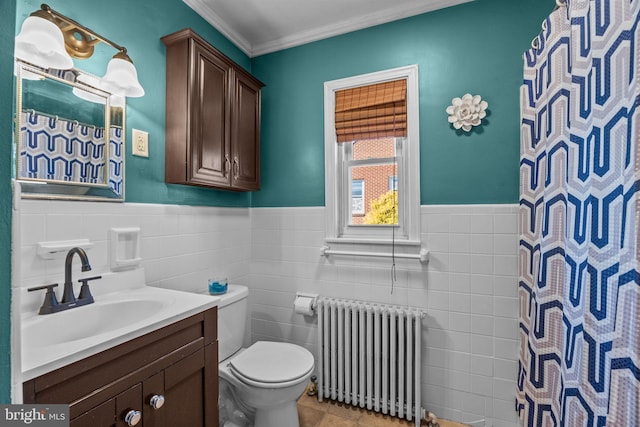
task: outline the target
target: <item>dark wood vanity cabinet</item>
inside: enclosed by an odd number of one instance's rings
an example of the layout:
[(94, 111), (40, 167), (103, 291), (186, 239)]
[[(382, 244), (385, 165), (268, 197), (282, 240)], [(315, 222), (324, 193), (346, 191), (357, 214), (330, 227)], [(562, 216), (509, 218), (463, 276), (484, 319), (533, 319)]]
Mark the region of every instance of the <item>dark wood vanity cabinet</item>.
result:
[[(217, 335), (217, 307), (206, 311), (41, 376), (25, 382), (23, 387), (25, 403), (66, 403), (70, 405), (70, 427), (125, 427), (129, 425), (124, 419), (128, 416), (141, 416), (136, 425), (147, 427), (173, 427), (178, 426), (201, 427), (218, 427), (218, 358)], [(156, 410), (157, 402), (162, 398), (164, 403)]]
[(166, 47), (166, 130), (165, 153), (165, 182), (210, 187), (239, 191), (251, 191), (260, 189), (260, 90), (264, 85), (204, 40), (190, 29), (185, 29), (161, 38)]

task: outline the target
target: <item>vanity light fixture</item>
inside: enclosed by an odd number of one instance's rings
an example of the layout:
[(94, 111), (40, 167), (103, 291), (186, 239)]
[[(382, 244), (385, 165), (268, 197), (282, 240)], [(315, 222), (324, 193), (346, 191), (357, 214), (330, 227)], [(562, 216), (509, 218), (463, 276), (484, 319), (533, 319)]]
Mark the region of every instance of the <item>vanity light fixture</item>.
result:
[(50, 8), (47, 4), (42, 4), (41, 9), (34, 12), (23, 22), (20, 33), (15, 37), (15, 54), (16, 58), (44, 69), (69, 69), (73, 67), (72, 57), (80, 59), (86, 59), (92, 56), (96, 44), (102, 42), (112, 47), (118, 51), (109, 62), (106, 72), (98, 86), (115, 95), (130, 97), (140, 97), (144, 95), (144, 90), (138, 81), (137, 72), (125, 47), (117, 44), (75, 21)]

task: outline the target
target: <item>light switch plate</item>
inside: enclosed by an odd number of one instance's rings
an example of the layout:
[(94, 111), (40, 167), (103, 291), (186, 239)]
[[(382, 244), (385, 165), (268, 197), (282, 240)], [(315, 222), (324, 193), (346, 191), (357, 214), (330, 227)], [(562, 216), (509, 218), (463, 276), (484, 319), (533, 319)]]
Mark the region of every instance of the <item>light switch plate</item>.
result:
[(148, 137), (148, 133), (137, 129), (132, 129), (132, 154), (136, 156), (149, 157)]

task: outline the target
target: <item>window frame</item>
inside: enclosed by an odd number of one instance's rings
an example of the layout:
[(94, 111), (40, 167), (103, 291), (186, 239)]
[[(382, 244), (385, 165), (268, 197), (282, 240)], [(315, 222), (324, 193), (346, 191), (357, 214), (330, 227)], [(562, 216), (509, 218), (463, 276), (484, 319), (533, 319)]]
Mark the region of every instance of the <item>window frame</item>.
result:
[[(326, 242), (335, 242), (377, 244), (399, 244), (420, 245), (420, 179), (419, 98), (418, 65), (402, 67), (325, 82), (324, 87), (325, 160)], [(343, 147), (336, 142), (335, 119), (335, 93), (341, 90), (405, 78), (407, 86), (407, 133), (406, 142), (400, 146), (396, 143), (396, 150), (400, 148), (401, 152), (396, 151), (398, 171), (398, 185), (401, 190), (398, 194), (399, 211), (398, 226), (382, 225), (369, 226), (363, 225), (351, 225), (345, 222), (345, 210), (350, 214), (351, 187), (343, 184), (350, 182), (351, 177), (343, 171)], [(347, 208), (341, 210), (341, 205)], [(349, 204), (344, 203), (349, 199)], [(395, 228), (392, 233), (391, 227)]]

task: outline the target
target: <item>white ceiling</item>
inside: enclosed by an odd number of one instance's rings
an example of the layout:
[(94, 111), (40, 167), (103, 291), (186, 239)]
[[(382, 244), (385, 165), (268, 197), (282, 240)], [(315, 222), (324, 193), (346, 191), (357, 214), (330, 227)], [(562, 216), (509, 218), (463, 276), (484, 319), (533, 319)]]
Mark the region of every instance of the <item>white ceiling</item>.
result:
[(248, 55), (252, 57), (388, 22), (471, 1), (472, 0), (275, 0), (182, 0)]

